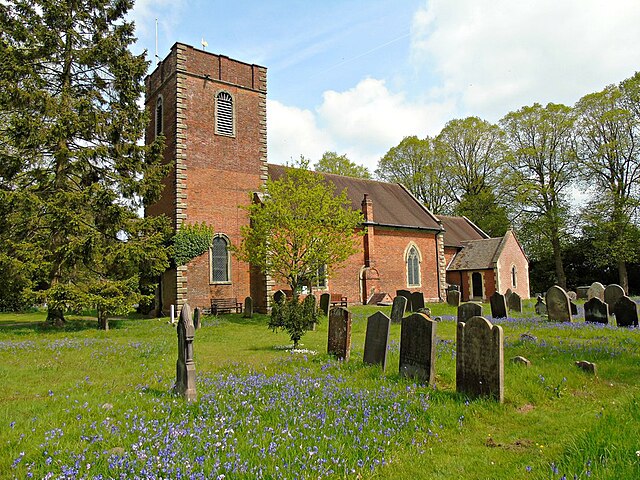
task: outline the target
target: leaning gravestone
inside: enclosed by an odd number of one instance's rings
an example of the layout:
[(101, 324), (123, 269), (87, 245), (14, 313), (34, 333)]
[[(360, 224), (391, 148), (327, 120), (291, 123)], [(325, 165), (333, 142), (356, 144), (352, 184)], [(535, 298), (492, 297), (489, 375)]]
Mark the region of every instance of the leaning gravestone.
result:
[(537, 300), (537, 301), (534, 308), (537, 315), (547, 315), (547, 308), (545, 303), (542, 297), (538, 295)]
[(507, 308), (505, 298), (503, 295), (498, 292), (494, 292), (494, 293), (490, 298), (491, 314), (494, 319), (507, 317)]
[(568, 297), (572, 302), (576, 300), (577, 300), (577, 293), (569, 290), (570, 291), (566, 291), (566, 293)]
[(201, 326), (201, 311), (200, 307), (196, 307), (194, 310), (193, 315), (193, 319), (194, 329), (198, 330)]
[(253, 312), (253, 302), (252, 297), (248, 296), (247, 296), (244, 301), (244, 306), (243, 317), (246, 318), (252, 318)]
[(638, 313), (637, 304), (627, 296), (622, 296), (616, 303), (613, 310), (616, 318), (617, 326), (624, 327), (638, 327)]
[(368, 318), (365, 340), (363, 360), (365, 364), (380, 365), (384, 371), (386, 367), (387, 351), (389, 336), (390, 324), (391, 320), (383, 313), (379, 311)]
[(456, 390), (460, 393), (476, 396), (488, 396), (502, 402), (504, 397), (504, 344), (502, 327), (493, 325), (483, 317), (474, 317), (465, 323), (458, 323), (457, 328), (456, 374)]
[(593, 297), (584, 304), (584, 308), (585, 322), (596, 323), (608, 324), (609, 309), (607, 304), (601, 300), (597, 297)]
[(522, 312), (522, 300), (518, 293), (514, 292), (512, 293), (511, 293), (507, 299), (507, 303), (508, 309), (517, 312)]
[(625, 293), (622, 287), (616, 284), (611, 284), (606, 287), (604, 291), (604, 301), (608, 304), (610, 311), (614, 311), (615, 304), (625, 295)]
[(391, 312), (391, 319), (392, 323), (400, 323), (405, 314), (406, 309), (407, 301), (406, 297), (402, 296), (396, 296), (393, 301)]
[(195, 401), (197, 397), (195, 382), (195, 365), (193, 357), (193, 342), (195, 334), (195, 329), (193, 323), (191, 310), (188, 304), (184, 304), (181, 310), (179, 320), (177, 325), (178, 347), (178, 358), (176, 366), (176, 382), (173, 390), (188, 401)]
[(346, 309), (342, 307), (335, 307), (330, 310), (329, 314), (328, 337), (328, 353), (342, 360), (349, 361), (351, 341), (351, 313)]
[(436, 330), (437, 323), (423, 314), (415, 313), (402, 319), (400, 351), (399, 372), (402, 377), (413, 378), (431, 385), (435, 384), (435, 362)]
[(425, 308), (424, 296), (422, 292), (421, 291), (418, 291), (411, 293), (411, 311), (414, 312), (418, 312), (420, 309)]
[(462, 303), (458, 308), (457, 315), (457, 322), (466, 322), (471, 318), (475, 316), (482, 316), (483, 310), (482, 305), (478, 303), (472, 302)]
[(572, 319), (570, 301), (565, 291), (561, 287), (554, 285), (546, 292), (546, 302), (548, 317), (549, 321), (562, 322), (571, 322)]
[(596, 297), (603, 301), (604, 301), (604, 293), (605, 287), (599, 282), (596, 282), (592, 283), (587, 292), (587, 298), (590, 299), (594, 297)]
[(407, 290), (397, 290), (396, 292), (396, 296), (401, 296), (405, 298), (406, 298), (407, 302), (406, 303), (406, 311), (411, 312), (413, 311), (411, 300), (411, 292)]
[(326, 316), (330, 315), (329, 314), (330, 300), (331, 297), (329, 293), (324, 293), (320, 295), (320, 300), (319, 304), (321, 312)]
[(457, 307), (460, 305), (461, 295), (459, 291), (457, 290), (449, 290), (447, 293), (447, 301), (448, 305)]

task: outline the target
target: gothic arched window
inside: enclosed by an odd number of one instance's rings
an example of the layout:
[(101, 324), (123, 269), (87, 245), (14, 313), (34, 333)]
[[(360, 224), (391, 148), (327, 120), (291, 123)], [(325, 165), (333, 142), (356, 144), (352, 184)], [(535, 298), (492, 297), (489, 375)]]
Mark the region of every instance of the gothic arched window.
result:
[(210, 250), (211, 278), (211, 283), (230, 283), (230, 265), (229, 242), (225, 235), (218, 234), (214, 238)]
[(420, 286), (420, 260), (419, 253), (416, 247), (412, 245), (409, 249), (407, 253), (406, 259), (407, 271), (407, 284), (409, 287), (414, 286)]

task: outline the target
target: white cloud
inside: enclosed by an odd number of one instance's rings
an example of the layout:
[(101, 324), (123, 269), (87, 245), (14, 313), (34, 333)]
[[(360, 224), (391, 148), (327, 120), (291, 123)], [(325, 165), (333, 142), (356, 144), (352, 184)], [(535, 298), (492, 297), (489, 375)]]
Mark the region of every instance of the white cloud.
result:
[(635, 66), (640, 65), (640, 51), (636, 48), (640, 40), (640, 3), (636, 0), (562, 0), (539, 0), (535, 2), (504, 0), (430, 0), (425, 7), (418, 10), (414, 16), (412, 30), (412, 57), (416, 67), (431, 69), (439, 76), (439, 86), (431, 92), (438, 97), (457, 101), (459, 115), (479, 115), (495, 121), (503, 115), (526, 104), (556, 102), (572, 104), (583, 95), (600, 90), (608, 84), (618, 82), (632, 75)]

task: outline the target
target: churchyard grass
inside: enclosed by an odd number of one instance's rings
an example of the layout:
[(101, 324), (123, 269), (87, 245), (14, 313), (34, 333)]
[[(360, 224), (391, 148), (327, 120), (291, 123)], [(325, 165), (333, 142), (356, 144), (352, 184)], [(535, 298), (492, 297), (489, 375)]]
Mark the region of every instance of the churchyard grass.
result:
[[(177, 355), (177, 332), (165, 319), (129, 319), (112, 321), (110, 332), (96, 330), (96, 320), (74, 317), (64, 329), (42, 328), (43, 314), (0, 315), (0, 478), (144, 478), (282, 478), (483, 479), (640, 478), (640, 330), (577, 324), (551, 324), (532, 317), (530, 303), (520, 317), (495, 320), (505, 331), (505, 402), (501, 405), (485, 399), (468, 399), (455, 393), (455, 307), (431, 303), (432, 315), (443, 317), (437, 326), (436, 389), (419, 385), (398, 375), (400, 325), (392, 323), (386, 372), (362, 363), (367, 318), (378, 307), (353, 307), (351, 360), (345, 364), (327, 357), (327, 320), (302, 338), (301, 352), (291, 352), (287, 334), (269, 332), (265, 315), (243, 320), (240, 315), (205, 316), (194, 342), (199, 402), (189, 404), (171, 394)], [(597, 363), (597, 377), (579, 370), (573, 363), (579, 359)], [(517, 354), (532, 361), (531, 368), (509, 362)]]

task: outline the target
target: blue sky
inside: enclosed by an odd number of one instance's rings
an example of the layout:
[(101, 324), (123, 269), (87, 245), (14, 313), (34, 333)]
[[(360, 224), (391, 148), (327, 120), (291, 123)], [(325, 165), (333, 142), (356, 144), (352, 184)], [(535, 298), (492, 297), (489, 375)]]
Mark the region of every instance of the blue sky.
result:
[(336, 151), (373, 170), (381, 156), (408, 135), (436, 135), (448, 120), (473, 115), (495, 122), (510, 111), (535, 102), (572, 104), (582, 96), (629, 77), (640, 68), (640, 2), (636, 0), (365, 0), (342, 1), (242, 0), (234, 2), (195, 0), (138, 0), (132, 13), (139, 39), (135, 51), (147, 50), (152, 58), (155, 52), (155, 19), (158, 18), (158, 53), (162, 59), (177, 40), (201, 48), (202, 38), (209, 44), (205, 50), (268, 67), (268, 156), (271, 163), (284, 163), (303, 155), (315, 162), (327, 150)]

